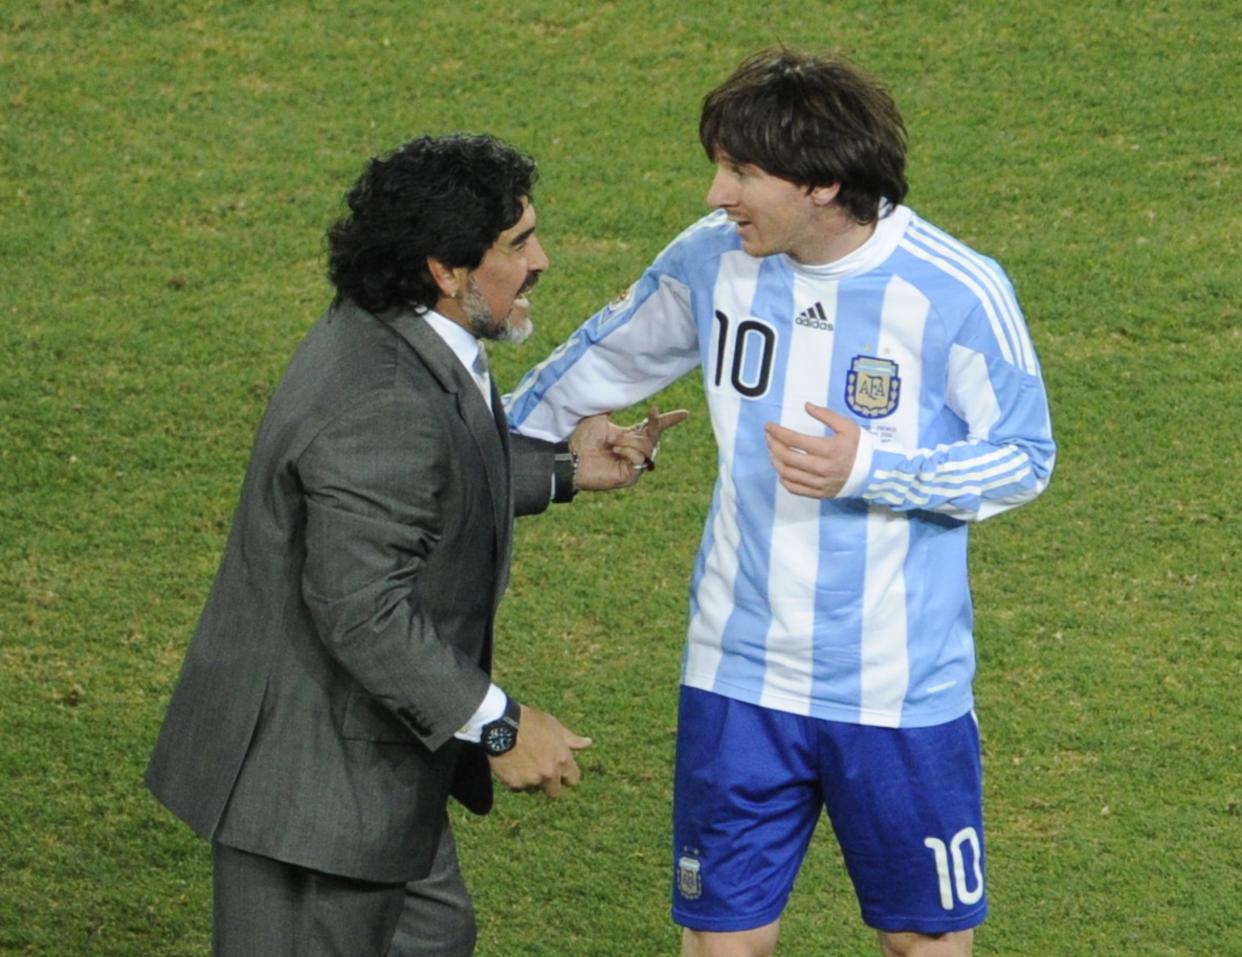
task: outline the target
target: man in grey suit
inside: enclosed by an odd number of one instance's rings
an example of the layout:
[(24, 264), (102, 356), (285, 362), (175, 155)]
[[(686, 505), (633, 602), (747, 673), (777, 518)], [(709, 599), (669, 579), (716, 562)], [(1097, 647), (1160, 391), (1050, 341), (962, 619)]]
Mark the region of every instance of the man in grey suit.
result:
[(507, 581), (513, 515), (540, 511), (582, 488), (619, 488), (638, 479), (664, 423), (626, 431), (599, 417), (584, 422), (566, 447), (510, 437), (479, 339), (522, 339), (530, 330), (526, 293), (549, 263), (535, 234), (534, 162), (487, 136), (416, 139), (370, 165), (347, 196), (350, 213), (329, 231), (330, 271), (337, 298), (298, 348), (262, 419), (220, 567), (191, 643), (150, 764), (147, 783), (159, 800), (213, 845), (214, 949), (217, 955), (376, 955), (467, 955), (473, 950), (474, 916), (457, 864), (445, 808), (450, 794), (479, 814), (492, 806), (491, 771), (509, 788), (556, 795), (581, 777), (574, 753), (590, 744), (547, 713), (512, 700), (489, 680), (495, 614)]

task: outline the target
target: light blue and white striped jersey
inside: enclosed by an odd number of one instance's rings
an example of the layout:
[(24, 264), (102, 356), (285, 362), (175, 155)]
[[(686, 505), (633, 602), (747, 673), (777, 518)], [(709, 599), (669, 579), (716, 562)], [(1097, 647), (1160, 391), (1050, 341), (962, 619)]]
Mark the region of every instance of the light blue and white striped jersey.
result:
[[(506, 401), (511, 428), (527, 435), (562, 441), (582, 416), (631, 406), (700, 365), (718, 450), (718, 477), (693, 575), (683, 683), (762, 706), (834, 720), (885, 726), (926, 726), (951, 720), (971, 709), (975, 659), (966, 554), (967, 524), (1034, 499), (1047, 485), (1055, 457), (1047, 400), (1034, 350), (1010, 283), (997, 265), (899, 205), (883, 218), (866, 244), (837, 263), (807, 268), (780, 254), (758, 259), (742, 251), (735, 228), (720, 211), (703, 218), (671, 243), (626, 295), (592, 317), (522, 381)], [(838, 497), (824, 501), (791, 494), (780, 485), (766, 447), (763, 425), (770, 420), (816, 436), (830, 433), (803, 409), (807, 400), (852, 417), (863, 429), (853, 471)]]

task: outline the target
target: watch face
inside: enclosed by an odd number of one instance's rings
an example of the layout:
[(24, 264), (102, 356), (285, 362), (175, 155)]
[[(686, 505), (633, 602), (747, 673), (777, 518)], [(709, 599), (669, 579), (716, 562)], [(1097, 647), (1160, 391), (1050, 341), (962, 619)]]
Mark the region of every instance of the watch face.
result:
[(504, 722), (495, 722), (485, 727), (482, 737), (482, 743), (484, 748), (489, 754), (496, 755), (504, 754), (513, 748), (516, 742), (516, 729)]

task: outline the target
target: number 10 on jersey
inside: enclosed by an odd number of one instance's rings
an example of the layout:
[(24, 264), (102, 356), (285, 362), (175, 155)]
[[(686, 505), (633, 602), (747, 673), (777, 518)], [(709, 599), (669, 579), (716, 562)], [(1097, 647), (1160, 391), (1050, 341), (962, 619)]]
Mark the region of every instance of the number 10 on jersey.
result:
[(760, 320), (749, 318), (737, 323), (734, 330), (730, 319), (723, 311), (715, 310), (715, 317), (717, 325), (716, 334), (715, 365), (712, 374), (713, 385), (719, 387), (727, 364), (730, 369), (730, 381), (734, 389), (748, 398), (756, 398), (766, 393), (771, 380), (772, 364), (775, 357), (777, 336), (773, 328)]
[[(981, 845), (975, 827), (966, 827), (955, 834), (947, 845), (941, 838), (926, 837), (923, 844), (933, 852), (938, 879), (941, 904), (945, 910), (953, 910), (955, 900), (964, 905), (972, 905), (980, 900), (985, 890), (981, 867)], [(964, 848), (969, 848), (970, 860), (968, 864)], [(969, 886), (972, 877), (974, 887)]]

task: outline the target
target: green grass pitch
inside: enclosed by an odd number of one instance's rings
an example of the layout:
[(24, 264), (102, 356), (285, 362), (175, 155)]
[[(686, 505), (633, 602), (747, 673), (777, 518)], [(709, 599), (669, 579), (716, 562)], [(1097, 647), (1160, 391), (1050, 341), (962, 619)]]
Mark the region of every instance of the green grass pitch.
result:
[[(552, 268), (536, 294), (537, 334), (524, 346), (493, 350), (493, 373), (508, 386), (590, 312), (625, 288), (671, 237), (703, 211), (710, 169), (695, 136), (700, 97), (747, 53), (775, 41), (841, 49), (889, 82), (910, 128), (911, 206), (1003, 263), (1018, 288), (1048, 380), (1061, 456), (1052, 487), (1038, 502), (972, 532), (993, 915), (978, 934), (979, 955), (1186, 957), (1242, 953), (1242, 649), (1238, 595), (1242, 337), (1242, 140), (1237, 92), (1242, 16), (1234, 3), (889, 2), (514, 1), (499, 3), (8, 0), (0, 9), (0, 955), (189, 955), (207, 952), (210, 930), (209, 851), (145, 793), (140, 776), (219, 553), (259, 414), (295, 343), (327, 303), (322, 234), (366, 158), (423, 131), (489, 130), (536, 156), (543, 170), (536, 197)], [(452, 812), (481, 923), (480, 957), (654, 957), (676, 953), (678, 933), (668, 919), (670, 769), (688, 577), (715, 465), (700, 386), (687, 378), (659, 399), (696, 412), (666, 443), (658, 471), (633, 492), (591, 497), (520, 524), (512, 588), (501, 613), (498, 658), (503, 683), (594, 738), (581, 787), (557, 803), (504, 793), (487, 820)], [(874, 953), (826, 826), (817, 836), (783, 924), (783, 957)]]

